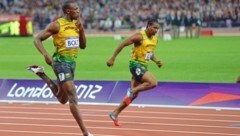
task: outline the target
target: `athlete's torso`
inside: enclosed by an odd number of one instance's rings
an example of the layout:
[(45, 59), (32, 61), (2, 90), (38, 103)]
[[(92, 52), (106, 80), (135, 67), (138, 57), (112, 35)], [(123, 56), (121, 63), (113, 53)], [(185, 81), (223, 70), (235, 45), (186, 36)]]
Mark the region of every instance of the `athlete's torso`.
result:
[(59, 23), (60, 27), (60, 29), (58, 33), (53, 35), (53, 39), (54, 45), (56, 49), (54, 54), (53, 57), (54, 61), (59, 61), (59, 62), (63, 61), (68, 62), (74, 62), (77, 57), (79, 45), (79, 35), (78, 30), (75, 24), (75, 20), (71, 22), (63, 18), (60, 18), (56, 20)]
[(134, 47), (132, 50), (131, 60), (134, 61), (138, 61), (142, 63), (148, 63), (149, 59), (150, 60), (154, 50), (157, 45), (157, 43), (158, 41), (156, 36), (153, 36), (150, 40), (147, 36), (145, 30), (141, 30), (143, 31), (140, 31), (142, 35), (143, 39), (140, 45)]

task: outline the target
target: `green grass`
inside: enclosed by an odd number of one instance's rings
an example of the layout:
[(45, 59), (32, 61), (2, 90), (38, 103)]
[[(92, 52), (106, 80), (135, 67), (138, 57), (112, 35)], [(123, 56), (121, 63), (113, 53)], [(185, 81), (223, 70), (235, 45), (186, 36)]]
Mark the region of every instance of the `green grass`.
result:
[[(149, 69), (156, 77), (160, 81), (194, 82), (208, 82), (231, 83), (240, 75), (240, 38), (237, 36), (227, 37), (203, 37), (199, 39), (189, 39), (181, 38), (176, 40), (168, 41), (159, 40), (159, 45), (155, 51), (155, 56), (163, 62), (164, 66), (159, 70), (156, 65), (150, 62)], [(79, 57), (77, 61), (77, 66), (75, 76), (76, 79), (81, 80), (129, 80), (131, 76), (128, 69), (128, 61), (131, 47), (128, 47), (123, 50), (116, 59), (114, 67), (110, 68), (106, 67), (106, 62), (121, 41), (115, 40), (111, 37), (87, 37), (87, 49), (79, 51)], [(44, 59), (37, 50), (33, 44), (33, 37), (25, 37), (17, 38), (9, 37), (7, 38), (0, 38), (0, 79), (38, 79), (37, 76), (25, 70), (25, 67), (31, 64), (36, 64), (44, 66), (48, 75), (55, 80), (55, 76), (49, 66), (45, 63)], [(50, 53), (54, 53), (54, 48), (52, 44), (52, 40), (48, 40), (43, 43)]]

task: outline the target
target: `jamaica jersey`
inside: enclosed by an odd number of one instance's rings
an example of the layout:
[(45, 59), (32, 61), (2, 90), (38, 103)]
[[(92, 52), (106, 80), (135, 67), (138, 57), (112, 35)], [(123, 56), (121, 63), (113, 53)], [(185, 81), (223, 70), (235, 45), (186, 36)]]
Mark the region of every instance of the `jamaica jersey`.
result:
[(156, 36), (153, 36), (150, 40), (147, 36), (145, 30), (143, 30), (139, 32), (142, 34), (143, 39), (140, 45), (136, 46), (132, 49), (131, 60), (132, 61), (137, 61), (143, 64), (147, 65), (147, 64), (151, 58), (151, 57), (156, 46), (158, 41)]
[(59, 23), (60, 27), (60, 29), (58, 33), (53, 35), (53, 39), (54, 45), (56, 49), (54, 55), (53, 53), (53, 57), (54, 61), (60, 62), (64, 61), (67, 62), (75, 62), (75, 61), (77, 57), (79, 46), (79, 33), (77, 28), (75, 24), (77, 22), (75, 21), (69, 21), (63, 18), (60, 18), (56, 20)]

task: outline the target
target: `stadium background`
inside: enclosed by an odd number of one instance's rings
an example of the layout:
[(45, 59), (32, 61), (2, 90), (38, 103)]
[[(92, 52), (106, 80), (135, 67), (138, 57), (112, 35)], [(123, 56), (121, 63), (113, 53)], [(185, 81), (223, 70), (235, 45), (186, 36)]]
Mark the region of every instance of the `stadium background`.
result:
[[(135, 135), (144, 136), (148, 135), (201, 136), (214, 136), (225, 135), (238, 136), (240, 132), (239, 126), (240, 92), (239, 93), (240, 84), (235, 83), (236, 79), (240, 74), (240, 24), (240, 0), (235, 0), (78, 0), (87, 38), (87, 50), (80, 51), (75, 76), (75, 82), (82, 113), (86, 123), (91, 132), (97, 135), (111, 136), (115, 135), (130, 136)], [(71, 116), (67, 105), (53, 104), (57, 102), (49, 89), (37, 76), (25, 69), (27, 65), (35, 64), (44, 66), (48, 75), (54, 80), (55, 76), (50, 67), (45, 63), (43, 58), (33, 45), (33, 36), (43, 29), (46, 25), (62, 15), (61, 4), (64, 0), (0, 0), (0, 110), (0, 135), (8, 136), (61, 135), (79, 135), (79, 130)], [(143, 92), (133, 104), (125, 110), (121, 116), (122, 128), (115, 128), (106, 116), (123, 98), (129, 85), (130, 74), (128, 68), (129, 55), (131, 47), (125, 49), (119, 55), (113, 68), (107, 68), (106, 62), (118, 44), (128, 36), (141, 29), (146, 25), (146, 20), (153, 17), (158, 18), (161, 28), (158, 34), (159, 44), (155, 52), (156, 56), (163, 62), (164, 66), (160, 70), (153, 63), (149, 63), (149, 69), (156, 77), (159, 82), (158, 86), (151, 91)], [(51, 37), (44, 44), (48, 51), (54, 53)], [(187, 38), (184, 30), (189, 26), (185, 24), (190, 24), (193, 35)], [(200, 37), (194, 35), (198, 27), (201, 27)]]
[[(111, 71), (105, 66), (105, 62), (112, 53), (115, 48), (125, 37), (130, 35), (137, 31), (146, 25), (146, 20), (153, 17), (158, 18), (160, 23), (163, 27), (159, 32), (159, 45), (156, 53), (164, 63), (164, 67), (159, 70), (150, 63), (150, 68), (157, 77), (159, 81), (207, 82), (220, 82), (233, 83), (239, 74), (239, 37), (240, 29), (239, 0), (202, 0), (190, 1), (181, 0), (177, 1), (171, 0), (145, 0), (141, 1), (105, 0), (79, 0), (78, 2), (88, 41), (88, 47), (86, 51), (81, 51), (80, 53), (78, 69), (76, 75), (76, 79), (97, 80), (129, 80), (129, 74), (127, 66), (127, 61), (129, 58), (129, 49), (125, 50), (122, 55), (120, 55), (115, 67)], [(63, 0), (40, 0), (36, 1), (22, 0), (1, 0), (0, 5), (1, 20), (0, 29), (1, 37), (0, 41), (2, 47), (1, 54), (1, 71), (2, 71), (1, 78), (38, 78), (33, 75), (28, 74), (22, 69), (27, 65), (34, 63), (45, 66), (48, 72), (50, 68), (44, 63), (42, 58), (32, 44), (32, 35), (35, 35), (49, 23), (62, 15), (61, 6)], [(186, 38), (184, 30), (185, 24), (184, 18), (187, 18), (189, 12), (191, 12), (193, 33), (193, 38)], [(197, 20), (201, 20), (201, 37), (196, 39), (194, 31), (197, 25)], [(180, 38), (174, 36), (172, 28), (176, 26), (177, 22)], [(46, 47), (53, 52), (53, 48), (51, 44), (51, 38), (46, 43)], [(164, 40), (164, 35), (171, 36), (172, 40), (168, 41)], [(16, 35), (27, 36), (23, 38), (16, 38)], [(1, 38), (10, 35), (14, 36), (15, 38), (11, 37)], [(9, 62), (9, 53), (12, 59)], [(87, 65), (89, 61), (94, 63)], [(179, 17), (181, 21), (176, 21)], [(53, 77), (53, 73), (48, 73)], [(35, 58), (33, 62), (31, 58)], [(105, 76), (101, 75), (105, 72)]]

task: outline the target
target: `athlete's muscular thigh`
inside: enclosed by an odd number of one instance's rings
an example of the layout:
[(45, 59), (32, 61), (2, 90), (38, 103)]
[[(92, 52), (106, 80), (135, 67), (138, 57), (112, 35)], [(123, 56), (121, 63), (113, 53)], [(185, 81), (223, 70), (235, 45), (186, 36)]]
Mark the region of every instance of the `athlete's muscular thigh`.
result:
[(152, 86), (156, 86), (157, 84), (157, 80), (156, 79), (151, 72), (147, 71), (143, 76), (142, 78), (142, 82), (147, 82), (151, 84)]
[(77, 96), (74, 82), (72, 81), (74, 80), (69, 80), (71, 81), (67, 81), (65, 82), (60, 84), (62, 89), (62, 91), (64, 91), (67, 95), (70, 103), (71, 102), (76, 102), (77, 98)]

